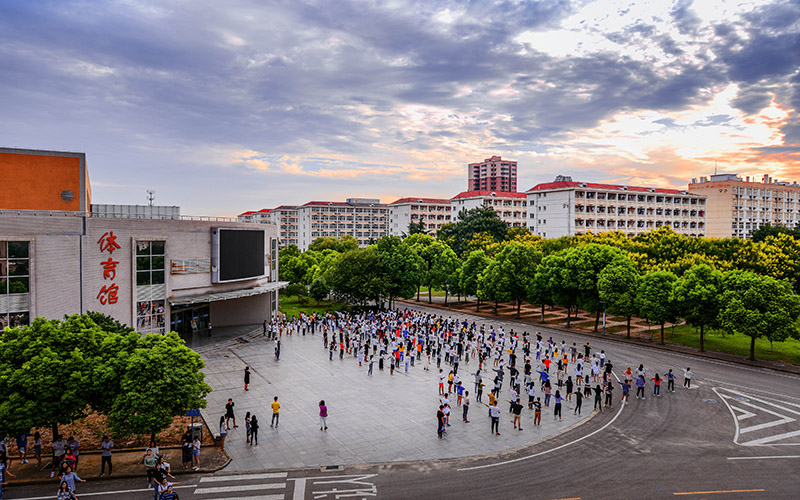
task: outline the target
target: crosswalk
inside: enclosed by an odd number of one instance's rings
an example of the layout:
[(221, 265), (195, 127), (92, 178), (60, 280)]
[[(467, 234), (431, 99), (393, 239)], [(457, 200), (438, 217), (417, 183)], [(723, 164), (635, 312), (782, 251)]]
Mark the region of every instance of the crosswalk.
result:
[(274, 473), (264, 473), (229, 475), (216, 475), (201, 478), (193, 493), (193, 498), (213, 500), (285, 500), (287, 484), (286, 479), (288, 474), (284, 471)]
[(743, 446), (800, 446), (800, 404), (775, 398), (752, 394), (733, 389), (717, 387), (713, 389), (716, 394), (720, 396), (734, 418), (735, 430), (734, 443)]

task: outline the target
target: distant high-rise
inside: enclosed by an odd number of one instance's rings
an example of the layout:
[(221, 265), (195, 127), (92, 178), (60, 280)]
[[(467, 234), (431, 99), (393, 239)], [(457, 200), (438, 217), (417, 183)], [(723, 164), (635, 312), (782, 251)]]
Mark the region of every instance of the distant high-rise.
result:
[(480, 162), (468, 164), (468, 184), (467, 191), (485, 190), (499, 192), (517, 192), (517, 161), (502, 160), (501, 156), (493, 156)]

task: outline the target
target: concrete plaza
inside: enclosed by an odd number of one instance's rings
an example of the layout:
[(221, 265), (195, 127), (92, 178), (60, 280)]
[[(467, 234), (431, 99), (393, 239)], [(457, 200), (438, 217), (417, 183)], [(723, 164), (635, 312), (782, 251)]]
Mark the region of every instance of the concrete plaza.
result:
[[(507, 401), (509, 397), (507, 378), (499, 398), (501, 403), (500, 437), (491, 434), (487, 408), (475, 401), (473, 375), (478, 363), (461, 364), (459, 371), (471, 397), (470, 423), (464, 423), (454, 395), (450, 399), (453, 408), (446, 439), (438, 440), (436, 434), (436, 413), (439, 405), (437, 369), (434, 361), (429, 372), (424, 370), (421, 360), (405, 374), (403, 367), (390, 376), (388, 365), (380, 372), (376, 360), (373, 377), (367, 376), (368, 362), (359, 367), (352, 354), (340, 360), (337, 352), (330, 362), (321, 334), (282, 336), (280, 361), (275, 360), (273, 343), (261, 335), (261, 327), (214, 332), (214, 339), (201, 339), (188, 343), (204, 356), (207, 381), (213, 388), (203, 415), (210, 427), (216, 430), (228, 398), (234, 401), (238, 427), (229, 432), (225, 450), (233, 460), (226, 470), (239, 471), (463, 457), (497, 452), (521, 446), (561, 432), (592, 415), (591, 400), (584, 401), (582, 416), (574, 416), (572, 403), (564, 404), (562, 421), (554, 421), (552, 405), (543, 409), (542, 426), (533, 426), (533, 410), (523, 409), (523, 431), (513, 430)], [(258, 416), (260, 426), (258, 447), (246, 445), (244, 416), (248, 411)], [(268, 406), (277, 395), (281, 404), (279, 428), (270, 428), (271, 410)], [(327, 433), (319, 430), (318, 401), (326, 401), (329, 412)], [(250, 391), (244, 392), (243, 374), (246, 364), (252, 370)], [(484, 367), (484, 381), (490, 387), (494, 373)], [(481, 398), (487, 402), (488, 387)], [(450, 367), (442, 364), (446, 374)], [(537, 394), (543, 398), (537, 383)]]

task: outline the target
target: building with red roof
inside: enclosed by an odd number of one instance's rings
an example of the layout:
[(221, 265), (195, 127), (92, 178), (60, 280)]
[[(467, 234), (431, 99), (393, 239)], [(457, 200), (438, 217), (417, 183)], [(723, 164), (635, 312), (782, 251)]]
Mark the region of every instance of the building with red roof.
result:
[(576, 182), (567, 176), (557, 176), (553, 182), (538, 184), (527, 191), (528, 211), (527, 224), (532, 233), (548, 238), (555, 238), (591, 232), (620, 231), (630, 237), (665, 226), (679, 233), (694, 236), (704, 236), (706, 232), (706, 196), (675, 189), (596, 183)]
[(389, 204), (389, 234), (399, 236), (407, 234), (411, 223), (422, 223), (427, 234), (435, 235), (438, 230), (442, 225), (451, 222), (451, 207), (449, 199), (438, 198), (404, 197)]
[(482, 161), (468, 164), (468, 184), (467, 188), (469, 191), (484, 190), (499, 192), (517, 192), (517, 161), (503, 160), (501, 156), (492, 156)]
[(470, 210), (482, 206), (492, 206), (500, 218), (510, 227), (526, 227), (526, 208), (527, 202), (525, 193), (484, 190), (473, 190), (460, 193), (450, 199), (451, 210), (454, 221), (458, 213), (464, 210)]

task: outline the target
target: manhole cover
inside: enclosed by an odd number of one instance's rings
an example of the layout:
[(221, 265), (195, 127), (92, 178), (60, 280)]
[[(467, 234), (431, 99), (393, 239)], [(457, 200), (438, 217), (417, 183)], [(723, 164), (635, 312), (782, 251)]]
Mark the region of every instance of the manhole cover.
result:
[(703, 401), (707, 403), (714, 404), (718, 402), (717, 400), (713, 399), (704, 399)]

